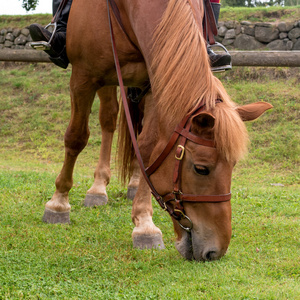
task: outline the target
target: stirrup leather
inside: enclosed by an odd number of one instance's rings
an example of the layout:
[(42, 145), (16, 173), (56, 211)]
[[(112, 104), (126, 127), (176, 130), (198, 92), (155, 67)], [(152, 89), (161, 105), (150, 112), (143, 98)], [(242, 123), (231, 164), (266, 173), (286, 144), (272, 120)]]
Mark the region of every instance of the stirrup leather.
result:
[[(223, 66), (217, 67), (213, 67), (211, 68), (212, 72), (222, 72), (227, 70), (231, 70), (232, 68), (232, 63), (230, 62), (231, 63)], [(226, 53), (226, 54), (230, 55), (228, 51), (225, 46), (220, 43), (216, 42), (214, 43), (216, 44), (209, 45), (210, 48), (214, 47), (218, 47), (223, 49)]]
[(48, 42), (43, 41), (31, 42), (30, 44), (33, 49), (43, 51), (47, 50), (46, 51), (51, 49), (51, 43), (56, 32), (57, 27), (57, 23), (55, 22), (53, 23), (51, 22), (44, 28), (47, 29), (50, 27), (54, 27), (53, 28), (52, 34)]

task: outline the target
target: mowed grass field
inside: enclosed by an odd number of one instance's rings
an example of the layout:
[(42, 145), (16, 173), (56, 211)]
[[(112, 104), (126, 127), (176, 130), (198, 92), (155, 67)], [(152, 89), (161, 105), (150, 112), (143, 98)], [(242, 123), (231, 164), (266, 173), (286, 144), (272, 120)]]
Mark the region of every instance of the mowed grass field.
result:
[(132, 247), (131, 234), (133, 227), (131, 220), (131, 201), (126, 199), (126, 188), (119, 183), (114, 162), (112, 181), (108, 188), (109, 201), (106, 206), (97, 208), (85, 208), (82, 204), (86, 191), (91, 185), (101, 143), (98, 115), (99, 100), (95, 99), (90, 119), (91, 136), (88, 145), (79, 157), (74, 173), (74, 186), (70, 194), (70, 202), (72, 206), (70, 225), (56, 225), (44, 224), (41, 220), (45, 204), (51, 197), (55, 189), (54, 182), (64, 159), (63, 136), (70, 117), (69, 82), (71, 67), (64, 71), (50, 64), (17, 64), (1, 63), (0, 70), (0, 276), (0, 299), (300, 299), (300, 285), (299, 200), (300, 196), (299, 181), (299, 140), (300, 81), (299, 68), (236, 68), (224, 74), (218, 75), (235, 102), (243, 104), (259, 101), (268, 101), (274, 105), (274, 109), (266, 113), (258, 120), (247, 124), (251, 142), (248, 156), (236, 165), (232, 185), (232, 238), (227, 255), (219, 261), (204, 263), (186, 261), (177, 252), (174, 246), (174, 234), (169, 216), (154, 203), (154, 222), (162, 230), (166, 249), (140, 251)]

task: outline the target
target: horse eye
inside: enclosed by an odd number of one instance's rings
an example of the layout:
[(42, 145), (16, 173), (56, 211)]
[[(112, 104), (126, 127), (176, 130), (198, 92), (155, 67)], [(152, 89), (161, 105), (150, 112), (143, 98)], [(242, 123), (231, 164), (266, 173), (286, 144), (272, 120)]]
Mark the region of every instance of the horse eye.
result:
[(194, 169), (197, 174), (202, 175), (209, 175), (210, 172), (208, 168), (204, 166), (194, 165)]

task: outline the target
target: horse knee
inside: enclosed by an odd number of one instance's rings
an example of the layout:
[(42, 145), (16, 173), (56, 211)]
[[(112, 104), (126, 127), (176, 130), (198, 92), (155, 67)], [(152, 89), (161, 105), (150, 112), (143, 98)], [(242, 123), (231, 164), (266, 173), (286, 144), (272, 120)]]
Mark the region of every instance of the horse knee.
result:
[(72, 132), (72, 131), (68, 129), (65, 135), (64, 140), (65, 147), (70, 155), (72, 155), (76, 156), (83, 150), (86, 145), (88, 141), (89, 136), (89, 132), (88, 131), (80, 133), (80, 134)]

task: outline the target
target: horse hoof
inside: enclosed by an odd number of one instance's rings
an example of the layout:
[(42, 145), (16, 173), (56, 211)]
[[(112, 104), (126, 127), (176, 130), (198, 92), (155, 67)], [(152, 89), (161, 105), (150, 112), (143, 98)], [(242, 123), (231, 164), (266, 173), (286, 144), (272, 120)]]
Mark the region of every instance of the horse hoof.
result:
[(129, 187), (128, 186), (127, 195), (127, 199), (133, 200), (136, 194), (137, 190), (137, 188)]
[(151, 234), (147, 234), (143, 235), (137, 235), (133, 236), (133, 246), (134, 248), (143, 249), (153, 249), (151, 248), (158, 249), (165, 249), (161, 234), (157, 234), (149, 235)]
[(55, 212), (45, 208), (44, 214), (42, 219), (44, 223), (59, 224), (69, 224), (70, 222), (70, 213), (68, 212)]
[(92, 207), (97, 206), (106, 205), (108, 201), (108, 199), (106, 195), (94, 194), (87, 194), (84, 201), (84, 206), (88, 207)]

